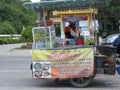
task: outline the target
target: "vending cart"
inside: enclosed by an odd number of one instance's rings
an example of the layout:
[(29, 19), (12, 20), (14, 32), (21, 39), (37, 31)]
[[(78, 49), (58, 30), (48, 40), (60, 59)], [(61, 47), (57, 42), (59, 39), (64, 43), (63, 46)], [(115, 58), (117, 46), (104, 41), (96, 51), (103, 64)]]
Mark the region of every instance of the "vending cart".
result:
[[(32, 30), (33, 35), (33, 39), (32, 60), (32, 74), (34, 78), (39, 79), (43, 78), (50, 79), (48, 78), (57, 79), (68, 79), (68, 80), (71, 84), (72, 85), (76, 87), (87, 87), (92, 81), (96, 74), (116, 75), (115, 74), (115, 57), (114, 59), (115, 49), (112, 47), (105, 46), (101, 46), (98, 44), (97, 33), (97, 29), (98, 25), (96, 22), (95, 16), (98, 12), (98, 11), (95, 6), (101, 6), (106, 4), (106, 0), (57, 0), (54, 0), (50, 1), (44, 1), (36, 3), (24, 3), (24, 6), (28, 8), (28, 7), (32, 7), (36, 8), (37, 11), (38, 9), (38, 27), (34, 27)], [(75, 17), (76, 23), (76, 27), (77, 29), (81, 28), (81, 33), (75, 32), (78, 33), (76, 37), (71, 39), (67, 38), (65, 38), (65, 34), (64, 30), (65, 26), (67, 26), (69, 21), (68, 21), (71, 16)], [(53, 23), (50, 20), (50, 14), (53, 15), (59, 15), (60, 21), (60, 38), (55, 35), (56, 30)], [(112, 50), (112, 53), (109, 52)]]

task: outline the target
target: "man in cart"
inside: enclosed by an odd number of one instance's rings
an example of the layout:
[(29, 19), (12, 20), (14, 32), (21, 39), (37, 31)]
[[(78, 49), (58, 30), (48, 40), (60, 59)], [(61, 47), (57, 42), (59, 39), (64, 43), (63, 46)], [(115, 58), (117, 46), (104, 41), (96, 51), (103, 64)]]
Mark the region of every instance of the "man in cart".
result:
[(69, 25), (64, 28), (65, 38), (70, 39), (72, 39), (78, 36), (79, 36), (82, 31), (79, 29), (77, 31), (76, 26), (76, 18), (74, 16), (70, 16), (68, 19)]

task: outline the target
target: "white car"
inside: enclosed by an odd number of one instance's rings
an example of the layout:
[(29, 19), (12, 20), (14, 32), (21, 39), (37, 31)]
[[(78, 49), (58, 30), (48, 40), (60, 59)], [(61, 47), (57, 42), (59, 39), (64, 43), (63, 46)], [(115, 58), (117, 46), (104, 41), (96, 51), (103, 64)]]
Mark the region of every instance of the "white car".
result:
[(114, 35), (110, 35), (106, 37), (105, 41), (106, 42), (104, 43), (111, 44), (120, 36), (120, 34), (112, 34)]

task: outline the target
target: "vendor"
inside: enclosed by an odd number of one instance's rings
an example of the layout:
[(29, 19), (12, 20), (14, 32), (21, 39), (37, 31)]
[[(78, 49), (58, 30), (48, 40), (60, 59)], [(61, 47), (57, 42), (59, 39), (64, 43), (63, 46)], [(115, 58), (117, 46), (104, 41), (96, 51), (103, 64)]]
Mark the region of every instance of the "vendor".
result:
[(69, 24), (69, 25), (64, 28), (65, 38), (70, 39), (72, 39), (80, 35), (81, 31), (82, 30), (78, 30), (77, 32), (76, 27), (76, 19), (72, 16), (70, 16), (68, 20)]

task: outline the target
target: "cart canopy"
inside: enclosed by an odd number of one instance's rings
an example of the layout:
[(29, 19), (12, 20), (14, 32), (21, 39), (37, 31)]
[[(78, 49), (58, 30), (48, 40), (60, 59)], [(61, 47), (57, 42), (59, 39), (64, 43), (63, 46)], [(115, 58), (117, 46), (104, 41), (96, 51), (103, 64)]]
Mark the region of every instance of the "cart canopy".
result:
[(54, 10), (52, 11), (56, 10), (60, 10), (58, 11), (62, 10), (75, 9), (87, 8), (94, 7), (99, 7), (103, 6), (107, 4), (107, 0), (53, 0), (49, 1), (44, 1), (32, 3), (33, 2), (27, 2), (22, 5), (26, 8), (31, 8), (29, 7), (36, 8), (40, 8), (40, 7), (44, 9), (45, 10)]

